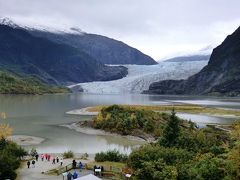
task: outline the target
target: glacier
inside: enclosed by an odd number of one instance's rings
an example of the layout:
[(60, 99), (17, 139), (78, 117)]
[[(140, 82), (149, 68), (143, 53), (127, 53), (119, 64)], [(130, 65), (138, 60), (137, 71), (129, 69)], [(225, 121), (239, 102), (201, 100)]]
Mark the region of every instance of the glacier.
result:
[(204, 61), (193, 61), (171, 62), (163, 61), (156, 65), (123, 65), (128, 68), (128, 75), (122, 79), (110, 81), (102, 81), (82, 83), (75, 84), (67, 87), (74, 90), (79, 89), (86, 93), (101, 94), (127, 94), (125, 93), (134, 94), (138, 94), (143, 91), (148, 89), (151, 83), (163, 80), (167, 80), (171, 79), (174, 80), (185, 79), (194, 74), (198, 72), (206, 65), (207, 65), (208, 61)]

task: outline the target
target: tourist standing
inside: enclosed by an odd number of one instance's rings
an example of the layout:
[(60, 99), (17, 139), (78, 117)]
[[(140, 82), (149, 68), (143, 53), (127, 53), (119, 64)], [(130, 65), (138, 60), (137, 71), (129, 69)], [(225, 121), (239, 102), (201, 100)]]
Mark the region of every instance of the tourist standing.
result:
[(83, 165), (81, 161), (79, 163), (79, 168), (81, 172), (83, 168)]
[(94, 170), (94, 175), (96, 175), (96, 171), (97, 167), (95, 164), (93, 168)]
[(30, 161), (28, 161), (27, 164), (28, 168), (30, 168)]
[(60, 160), (60, 164), (62, 167), (63, 163), (63, 158), (61, 156)]
[(41, 154), (41, 160), (44, 161), (44, 154)]
[(77, 179), (78, 177), (78, 175), (76, 171), (74, 171), (73, 178), (73, 179)]
[(70, 171), (67, 176), (67, 180), (72, 180), (72, 175)]
[(35, 155), (36, 161), (38, 161), (39, 155), (37, 154)]
[(76, 164), (77, 166), (76, 160), (73, 160), (72, 163), (72, 168), (75, 169), (76, 169)]
[(35, 168), (35, 160), (32, 160), (32, 167)]

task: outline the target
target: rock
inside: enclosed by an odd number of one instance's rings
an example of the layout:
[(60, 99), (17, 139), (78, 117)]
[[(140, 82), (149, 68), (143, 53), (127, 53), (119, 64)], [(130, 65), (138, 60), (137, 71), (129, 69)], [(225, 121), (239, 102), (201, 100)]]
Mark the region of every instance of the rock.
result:
[(200, 72), (190, 77), (186, 80), (179, 80), (177, 81), (169, 80), (157, 82), (150, 85), (149, 90), (143, 93), (162, 94), (186, 94), (201, 95), (205, 94), (212, 95), (219, 95), (236, 96), (240, 95), (240, 26), (233, 34), (228, 36), (223, 42), (223, 43), (214, 49), (209, 61), (208, 65), (203, 68)]

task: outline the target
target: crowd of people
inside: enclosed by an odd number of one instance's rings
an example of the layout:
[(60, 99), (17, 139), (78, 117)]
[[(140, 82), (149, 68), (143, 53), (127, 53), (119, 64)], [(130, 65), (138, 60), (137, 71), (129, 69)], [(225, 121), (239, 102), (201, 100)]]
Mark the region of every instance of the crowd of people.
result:
[[(63, 157), (53, 156), (49, 154), (36, 154), (34, 158), (30, 161), (29, 159), (27, 162), (27, 168), (35, 168), (35, 165), (39, 160), (44, 161), (51, 162), (53, 164), (60, 164), (58, 165), (63, 166)], [(74, 169), (75, 171), (72, 173), (69, 171), (67, 175), (67, 180), (77, 179), (78, 177), (78, 173), (77, 173), (75, 169), (79, 169), (81, 173), (82, 169), (83, 171), (84, 166), (82, 162), (80, 160), (77, 164), (77, 161), (74, 159), (72, 162), (72, 169)]]
[[(51, 160), (52, 164), (58, 164), (59, 162), (60, 166), (63, 166), (63, 157), (58, 158), (60, 157), (56, 156), (58, 157), (51, 156), (50, 154), (41, 154), (40, 157), (41, 157), (41, 161), (46, 161), (50, 162)], [(39, 154), (36, 154), (33, 160), (30, 161), (29, 159), (27, 162), (27, 167), (30, 168), (30, 167), (35, 168), (35, 165), (36, 163), (39, 159)]]
[[(58, 165), (63, 166), (63, 157), (59, 157), (57, 156), (55, 157), (49, 154), (36, 154), (32, 161), (28, 160), (27, 163), (27, 168), (35, 168), (35, 165), (39, 160), (44, 161), (51, 162), (53, 164), (60, 164)], [(74, 171), (72, 174), (70, 171), (66, 174), (67, 178), (67, 180), (77, 179), (78, 178), (78, 174), (76, 170), (77, 169), (79, 169), (81, 173), (82, 169), (83, 171), (84, 165), (81, 161), (78, 162), (74, 159), (72, 162), (72, 168)], [(100, 167), (95, 165), (94, 168), (94, 175), (102, 175), (102, 173), (104, 170), (103, 166)]]

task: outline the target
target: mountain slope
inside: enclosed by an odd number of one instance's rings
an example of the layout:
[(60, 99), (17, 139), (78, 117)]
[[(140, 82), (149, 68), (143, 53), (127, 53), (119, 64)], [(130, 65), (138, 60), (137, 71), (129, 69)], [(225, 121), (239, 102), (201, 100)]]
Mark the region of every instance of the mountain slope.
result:
[(25, 30), (5, 25), (0, 25), (0, 67), (10, 71), (34, 76), (49, 84), (67, 84), (92, 81), (111, 80), (121, 78), (127, 74), (127, 69), (124, 67), (113, 67), (103, 65), (85, 53), (80, 50), (64, 44), (58, 44), (47, 39), (33, 36)]
[(55, 93), (65, 93), (70, 91), (66, 88), (53, 86), (49, 86), (42, 83), (34, 78), (30, 77), (23, 77), (16, 75), (13, 74), (6, 71), (0, 71), (0, 94), (36, 94)]
[(103, 36), (94, 34), (90, 34), (81, 32), (72, 33), (60, 32), (62, 33), (56, 32), (52, 32), (34, 29), (27, 29), (33, 36), (43, 37), (53, 41), (57, 43), (66, 44), (76, 48), (86, 53), (98, 61), (104, 64), (130, 64), (145, 65), (149, 65), (158, 64), (152, 58), (144, 54), (138, 50), (129, 46), (122, 42)]
[(162, 81), (151, 84), (151, 85), (146, 93), (167, 94), (219, 94), (235, 96), (236, 95), (240, 95), (240, 26), (234, 33), (226, 38), (221, 45), (214, 49), (209, 61), (208, 65), (203, 68), (200, 72), (190, 77), (186, 80), (175, 81), (173, 80)]

